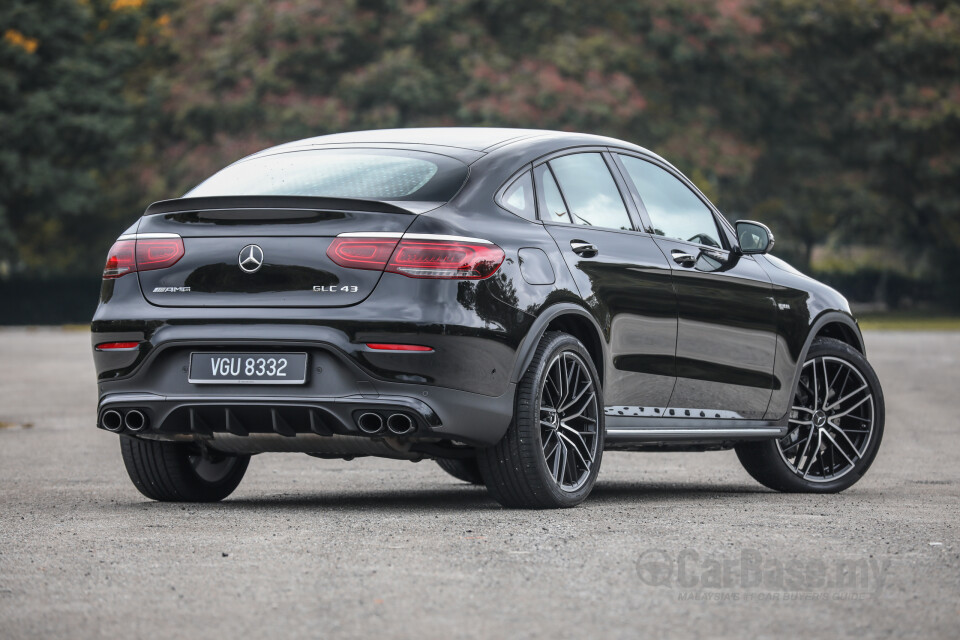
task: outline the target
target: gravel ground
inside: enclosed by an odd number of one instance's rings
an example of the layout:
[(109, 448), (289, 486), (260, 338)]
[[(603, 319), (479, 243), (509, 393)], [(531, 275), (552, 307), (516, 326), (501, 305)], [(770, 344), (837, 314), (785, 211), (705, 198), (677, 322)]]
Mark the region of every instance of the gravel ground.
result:
[(578, 509), (549, 512), (504, 511), (481, 490), (455, 481), (433, 464), (382, 460), (326, 461), (292, 453), (255, 456), (240, 488), (223, 504), (202, 506), (151, 503), (142, 498), (125, 476), (116, 437), (93, 428), (96, 396), (88, 333), (75, 331), (10, 329), (0, 331), (0, 566), (0, 637), (228, 638), (233, 637), (624, 637), (658, 636), (759, 637), (956, 637), (960, 616), (960, 429), (956, 421), (960, 371), (960, 333), (869, 333), (868, 351), (886, 389), (887, 429), (879, 456), (866, 479), (840, 496), (779, 495), (761, 488), (742, 470), (733, 452), (672, 454), (607, 453), (594, 495)]

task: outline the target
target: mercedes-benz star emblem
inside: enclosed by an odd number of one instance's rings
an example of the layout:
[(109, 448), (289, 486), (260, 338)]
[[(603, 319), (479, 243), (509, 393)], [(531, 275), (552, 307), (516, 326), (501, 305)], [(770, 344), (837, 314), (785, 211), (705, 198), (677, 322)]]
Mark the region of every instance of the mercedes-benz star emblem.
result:
[(240, 251), (239, 258), (239, 266), (245, 273), (253, 273), (259, 270), (263, 263), (264, 255), (263, 251), (258, 245), (252, 244), (246, 246)]

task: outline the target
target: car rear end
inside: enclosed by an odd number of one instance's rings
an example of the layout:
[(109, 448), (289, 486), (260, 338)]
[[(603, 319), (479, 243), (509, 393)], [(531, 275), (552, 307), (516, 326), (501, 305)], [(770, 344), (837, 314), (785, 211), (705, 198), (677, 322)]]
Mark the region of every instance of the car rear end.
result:
[(468, 178), (466, 163), (422, 151), (336, 149), (269, 155), (228, 168), (183, 198), (155, 203), (112, 247), (106, 263), (100, 303), (91, 328), (99, 388), (98, 427), (143, 439), (202, 442), (220, 451), (243, 453), (291, 450), (331, 456), (376, 455), (415, 459), (457, 445), (489, 445), (500, 439), (511, 417), (514, 385), (509, 380), (527, 319), (521, 313), (509, 330), (476, 311), (476, 299), (516, 312), (487, 291), (504, 260), (504, 251), (488, 238), (446, 232), (440, 215), (427, 222), (423, 212), (444, 208)]

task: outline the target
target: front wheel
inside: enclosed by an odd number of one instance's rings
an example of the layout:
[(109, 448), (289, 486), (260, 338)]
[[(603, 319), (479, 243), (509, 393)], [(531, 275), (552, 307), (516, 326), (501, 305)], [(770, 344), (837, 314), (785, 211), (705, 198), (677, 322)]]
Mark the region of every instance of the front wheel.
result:
[(151, 499), (164, 502), (215, 502), (224, 499), (234, 491), (242, 479), (248, 466), (250, 456), (229, 456), (212, 452), (204, 452), (192, 444), (137, 439), (129, 436), (120, 436), (121, 452), (128, 475), (138, 490), (145, 496)]
[(812, 344), (802, 368), (790, 413), (787, 434), (777, 440), (739, 443), (736, 447), (737, 456), (749, 474), (767, 487), (786, 492), (830, 493), (841, 491), (853, 485), (864, 475), (876, 456), (883, 435), (885, 412), (883, 393), (875, 372), (862, 354), (848, 345), (835, 339), (819, 338)]
[(541, 339), (533, 359), (518, 387), (514, 418), (503, 439), (496, 445), (478, 452), (478, 461), (481, 473), (492, 496), (504, 506), (524, 508), (558, 508), (576, 506), (590, 494), (599, 472), (604, 442), (604, 429), (601, 388), (598, 375), (588, 352), (580, 341), (566, 333), (550, 332)]

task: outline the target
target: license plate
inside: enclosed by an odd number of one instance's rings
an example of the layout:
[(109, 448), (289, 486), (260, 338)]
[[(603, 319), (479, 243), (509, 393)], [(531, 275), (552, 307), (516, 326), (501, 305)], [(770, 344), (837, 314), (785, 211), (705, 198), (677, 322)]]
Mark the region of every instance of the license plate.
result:
[(191, 353), (188, 382), (196, 384), (304, 384), (306, 380), (307, 353)]

